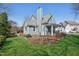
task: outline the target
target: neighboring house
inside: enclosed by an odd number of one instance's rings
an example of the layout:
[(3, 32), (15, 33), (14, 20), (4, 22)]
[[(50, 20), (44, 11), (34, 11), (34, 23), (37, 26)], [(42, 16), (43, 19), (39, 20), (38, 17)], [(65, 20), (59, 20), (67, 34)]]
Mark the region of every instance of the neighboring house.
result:
[(43, 15), (43, 10), (40, 6), (37, 10), (37, 16), (33, 15), (32, 16), (27, 18), (24, 22), (23, 26), (23, 30), (24, 34), (38, 35), (53, 35), (54, 33), (53, 29), (54, 31), (53, 26), (54, 24), (52, 18), (53, 17), (50, 13), (45, 15)]
[(74, 33), (72, 32), (79, 32), (79, 22), (78, 22), (74, 20), (75, 21), (69, 20), (71, 21), (64, 21), (63, 23), (59, 23), (62, 25), (60, 27), (62, 32), (70, 33), (70, 32)]

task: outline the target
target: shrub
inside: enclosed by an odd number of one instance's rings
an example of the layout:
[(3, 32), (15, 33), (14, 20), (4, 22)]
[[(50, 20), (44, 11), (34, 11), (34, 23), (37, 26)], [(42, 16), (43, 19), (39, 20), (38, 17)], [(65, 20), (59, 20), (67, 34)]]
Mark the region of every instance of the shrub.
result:
[(67, 34), (63, 32), (56, 34), (56, 37), (60, 38), (65, 36)]
[(0, 47), (2, 47), (2, 46), (5, 41), (5, 39), (6, 37), (2, 35), (0, 35)]
[(16, 33), (10, 33), (9, 37), (16, 37), (17, 36)]
[(33, 37), (29, 34), (26, 34), (25, 37), (30, 38), (28, 37)]

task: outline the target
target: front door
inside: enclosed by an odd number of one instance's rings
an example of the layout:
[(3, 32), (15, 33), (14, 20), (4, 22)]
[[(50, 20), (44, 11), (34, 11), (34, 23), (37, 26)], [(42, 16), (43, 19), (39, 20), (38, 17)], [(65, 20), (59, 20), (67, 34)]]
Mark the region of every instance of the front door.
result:
[(47, 30), (47, 32), (46, 30), (47, 35), (51, 35), (51, 26), (46, 26)]

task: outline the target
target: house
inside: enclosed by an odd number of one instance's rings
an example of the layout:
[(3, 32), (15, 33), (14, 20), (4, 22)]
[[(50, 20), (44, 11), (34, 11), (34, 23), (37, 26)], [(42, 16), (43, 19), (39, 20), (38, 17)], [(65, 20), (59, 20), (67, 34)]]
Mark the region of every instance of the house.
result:
[(53, 18), (52, 14), (49, 13), (45, 15), (43, 15), (43, 8), (39, 7), (37, 10), (37, 16), (33, 15), (32, 16), (27, 18), (24, 22), (23, 26), (23, 30), (24, 34), (38, 35), (53, 35), (54, 34), (54, 30), (53, 26), (54, 26)]
[(65, 21), (58, 24), (55, 23), (53, 17), (54, 16), (50, 13), (44, 15), (43, 12), (43, 8), (39, 7), (37, 10), (37, 16), (33, 15), (29, 17), (24, 21), (23, 26), (23, 30), (24, 34), (38, 35), (51, 35), (56, 34), (60, 32), (64, 32), (68, 33), (73, 32), (79, 32), (79, 22), (78, 22), (74, 20)]
[(79, 22), (78, 22), (74, 20), (68, 20), (70, 21), (65, 21), (62, 23), (59, 24), (61, 25), (60, 28), (62, 32), (70, 33), (73, 32), (71, 33), (75, 32), (79, 32)]

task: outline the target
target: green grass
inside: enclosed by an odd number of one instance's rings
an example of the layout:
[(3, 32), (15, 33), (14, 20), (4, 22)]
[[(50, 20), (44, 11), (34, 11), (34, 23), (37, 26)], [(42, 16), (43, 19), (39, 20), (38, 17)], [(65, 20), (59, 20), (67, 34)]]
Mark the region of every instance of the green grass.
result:
[(42, 45), (38, 44), (30, 44), (28, 43), (28, 39), (24, 37), (15, 37), (6, 39), (6, 41), (3, 48), (1, 49), (0, 50), (0, 55), (9, 56), (16, 56), (14, 55), (21, 56), (68, 56), (66, 55), (71, 56), (79, 56), (79, 35), (68, 35), (64, 37), (59, 41), (53, 44), (40, 44)]

